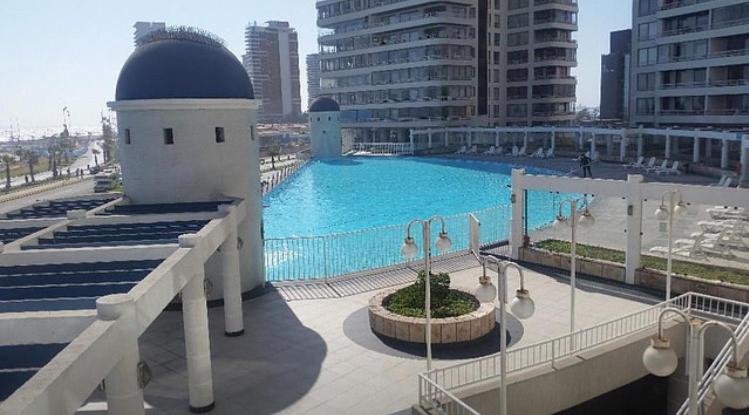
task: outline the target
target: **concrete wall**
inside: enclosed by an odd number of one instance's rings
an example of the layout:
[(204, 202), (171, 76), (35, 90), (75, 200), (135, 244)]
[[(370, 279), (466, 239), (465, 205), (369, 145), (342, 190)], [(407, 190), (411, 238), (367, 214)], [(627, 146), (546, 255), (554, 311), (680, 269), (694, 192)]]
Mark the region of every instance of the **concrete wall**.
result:
[[(586, 352), (582, 352), (574, 357), (558, 361), (554, 364), (522, 372), (509, 377), (508, 390), (508, 413), (513, 414), (533, 415), (549, 414), (573, 407), (586, 401), (649, 375), (642, 362), (642, 353), (650, 343), (650, 339), (655, 333), (655, 329), (651, 329), (599, 348)], [(499, 393), (495, 383), (492, 388), (476, 391), (464, 391), (458, 394), (469, 405), (481, 414), (497, 413)], [(685, 326), (681, 324), (675, 325), (671, 324), (666, 332), (671, 339), (672, 345), (679, 356), (684, 356), (685, 346)], [(684, 371), (681, 365), (678, 370)], [(537, 392), (544, 391), (543, 395)]]

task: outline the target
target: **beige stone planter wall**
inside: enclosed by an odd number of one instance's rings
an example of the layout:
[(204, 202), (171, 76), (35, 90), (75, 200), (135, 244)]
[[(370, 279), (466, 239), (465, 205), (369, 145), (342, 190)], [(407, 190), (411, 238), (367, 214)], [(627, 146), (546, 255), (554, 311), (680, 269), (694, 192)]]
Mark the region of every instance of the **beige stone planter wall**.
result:
[[(677, 295), (689, 292), (695, 292), (749, 303), (749, 287), (731, 283), (701, 279), (696, 277), (680, 275), (672, 275), (672, 293)], [(578, 258), (578, 273), (620, 282), (625, 282), (625, 268), (623, 264), (597, 260)], [(569, 255), (550, 252), (532, 248), (521, 248), (520, 253), (520, 260), (526, 262), (569, 271), (571, 261)], [(665, 292), (666, 280), (665, 272), (649, 269), (637, 269), (635, 275), (635, 285)]]
[[(454, 343), (465, 342), (478, 339), (486, 335), (492, 331), (495, 325), (495, 308), (493, 304), (482, 303), (476, 311), (462, 316), (449, 318), (432, 318), (432, 343)], [(398, 289), (392, 289), (380, 293), (370, 299), (368, 312), (371, 329), (376, 333), (383, 336), (405, 341), (417, 343), (425, 343), (425, 329), (426, 323), (424, 318), (416, 318), (401, 316), (390, 312), (382, 306), (384, 301)]]

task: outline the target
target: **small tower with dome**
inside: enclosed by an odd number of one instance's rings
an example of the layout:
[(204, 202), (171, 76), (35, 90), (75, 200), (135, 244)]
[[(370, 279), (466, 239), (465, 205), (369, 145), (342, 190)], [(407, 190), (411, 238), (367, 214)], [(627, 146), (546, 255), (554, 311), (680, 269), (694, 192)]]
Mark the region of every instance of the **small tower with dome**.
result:
[(312, 157), (319, 159), (340, 157), (342, 153), (342, 142), (340, 118), (340, 108), (337, 102), (329, 98), (322, 97), (315, 100), (310, 107), (308, 112), (309, 114), (311, 149)]
[[(194, 29), (178, 28), (158, 30), (146, 35), (122, 67), (116, 87), (116, 100), (108, 105), (117, 112), (118, 142), (125, 194), (133, 204), (161, 204), (242, 200), (241, 222), (237, 224), (237, 243), (240, 255), (240, 270), (243, 292), (264, 285), (264, 262), (261, 230), (262, 212), (259, 161), (259, 146), (256, 136), (256, 120), (258, 108), (250, 79), (240, 61), (216, 37)], [(206, 274), (210, 273), (210, 259), (206, 266)]]

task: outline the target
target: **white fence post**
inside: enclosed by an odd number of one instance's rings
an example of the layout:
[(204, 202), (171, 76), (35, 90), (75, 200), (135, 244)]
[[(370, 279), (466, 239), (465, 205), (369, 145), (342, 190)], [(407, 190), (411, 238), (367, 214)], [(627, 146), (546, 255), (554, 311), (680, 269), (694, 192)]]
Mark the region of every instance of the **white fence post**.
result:
[(477, 256), (480, 255), (481, 245), (480, 240), (480, 222), (473, 213), (468, 214), (469, 236), (469, 250)]
[(628, 284), (635, 284), (635, 278), (636, 270), (640, 268), (641, 261), (642, 239), (642, 212), (643, 208), (642, 199), (642, 190), (641, 186), (643, 179), (643, 175), (628, 175), (628, 181), (627, 202), (626, 239), (625, 262), (625, 282)]
[(522, 169), (512, 169), (512, 193), (511, 197), (512, 209), (512, 216), (510, 234), (511, 256), (513, 260), (518, 260), (520, 255), (520, 249), (524, 245), (524, 207), (526, 202), (525, 197), (525, 191), (523, 181), (523, 177), (526, 172)]

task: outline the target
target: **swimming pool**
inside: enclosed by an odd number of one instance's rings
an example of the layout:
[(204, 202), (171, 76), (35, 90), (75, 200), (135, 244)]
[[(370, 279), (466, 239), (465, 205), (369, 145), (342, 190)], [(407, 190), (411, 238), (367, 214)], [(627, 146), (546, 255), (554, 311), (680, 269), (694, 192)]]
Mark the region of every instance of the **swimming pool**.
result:
[[(264, 235), (266, 239), (266, 267), (269, 280), (298, 279), (327, 277), (400, 263), (399, 248), (404, 236), (403, 225), (414, 219), (439, 215), (447, 217), (447, 227), (455, 250), (466, 249), (468, 244), (468, 213), (474, 213), (481, 222), (481, 243), (488, 244), (507, 239), (509, 234), (511, 165), (490, 161), (416, 157), (349, 157), (340, 159), (313, 161), (264, 197)], [(529, 192), (528, 227), (533, 230), (553, 220), (561, 195), (551, 192)], [(553, 170), (524, 167), (529, 174), (556, 174)]]

